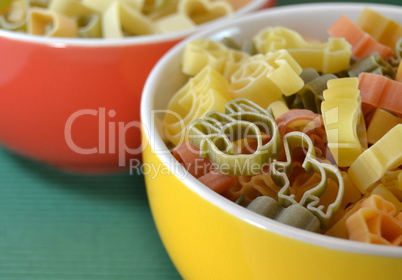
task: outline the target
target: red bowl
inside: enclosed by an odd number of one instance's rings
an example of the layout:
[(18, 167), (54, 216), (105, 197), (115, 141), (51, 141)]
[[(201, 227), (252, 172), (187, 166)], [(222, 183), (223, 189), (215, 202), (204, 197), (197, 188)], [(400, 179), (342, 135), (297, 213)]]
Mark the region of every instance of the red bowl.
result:
[(138, 36), (124, 39), (78, 39), (48, 38), (0, 30), (0, 143), (11, 150), (20, 154), (65, 170), (83, 173), (108, 173), (126, 170), (132, 160), (139, 161), (141, 156), (140, 121), (139, 111), (142, 88), (148, 74), (156, 62), (165, 52), (182, 39), (193, 33), (231, 19), (232, 17), (272, 6), (275, 1), (265, 0), (257, 0), (238, 10), (234, 15), (211, 22), (190, 30), (161, 35)]

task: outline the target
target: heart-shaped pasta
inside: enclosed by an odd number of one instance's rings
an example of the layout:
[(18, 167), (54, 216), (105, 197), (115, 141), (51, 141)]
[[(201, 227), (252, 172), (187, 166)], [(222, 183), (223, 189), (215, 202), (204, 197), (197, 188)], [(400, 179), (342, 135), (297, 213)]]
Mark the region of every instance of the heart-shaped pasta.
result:
[(28, 24), (28, 33), (35, 35), (42, 35), (52, 37), (75, 37), (77, 33), (77, 25), (76, 21), (68, 17), (61, 14), (40, 8), (35, 8), (30, 10), (30, 16)]
[(233, 13), (233, 8), (229, 3), (221, 1), (217, 2), (212, 2), (208, 0), (180, 0), (178, 7), (178, 12), (187, 15), (193, 22), (197, 24), (201, 24), (221, 17), (227, 16)]
[(77, 0), (68, 0), (70, 1), (62, 0), (52, 0), (49, 6), (49, 10), (63, 14), (70, 17), (78, 17), (97, 13), (96, 11), (89, 7), (83, 4), (81, 1)]
[(282, 94), (291, 95), (298, 91), (303, 87), (304, 83), (300, 76), (302, 69), (289, 53), (285, 50), (279, 50), (273, 53), (270, 52), (264, 55), (260, 54), (252, 56), (243, 63), (231, 76), (230, 92), (235, 96), (249, 99), (265, 109), (273, 102), (282, 99)]
[(349, 63), (351, 56), (351, 46), (344, 38), (329, 38), (328, 42), (322, 43), (310, 42), (306, 40), (296, 31), (283, 27), (279, 26), (274, 28), (269, 27), (259, 32), (253, 39), (256, 47), (259, 52), (264, 54), (268, 52), (272, 52), (283, 49), (287, 50), (302, 68), (312, 67), (321, 72), (326, 73), (336, 73), (348, 69)]

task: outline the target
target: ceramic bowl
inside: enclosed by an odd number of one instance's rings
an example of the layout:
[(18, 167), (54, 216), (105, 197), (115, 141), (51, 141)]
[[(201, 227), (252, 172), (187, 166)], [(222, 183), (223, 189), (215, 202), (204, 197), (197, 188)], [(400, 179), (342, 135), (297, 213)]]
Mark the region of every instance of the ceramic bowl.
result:
[(197, 38), (206, 38), (217, 40), (229, 35), (239, 41), (247, 39), (264, 27), (281, 25), (299, 31), (303, 36), (325, 40), (327, 39), (326, 29), (343, 13), (355, 21), (364, 7), (371, 7), (377, 11), (397, 21), (402, 19), (402, 7), (351, 3), (329, 3), (325, 4), (312, 4), (278, 7), (240, 18), (229, 23), (222, 24), (218, 29), (205, 31), (189, 38), (172, 48), (157, 64), (151, 73), (145, 85), (141, 107), (141, 115), (143, 130), (144, 163), (143, 168), (150, 205), (157, 228), (166, 249), (178, 271), (184, 279), (353, 279), (400, 279), (402, 272), (402, 248), (389, 246), (367, 244), (323, 235), (288, 226), (254, 213), (226, 199), (208, 188), (181, 168), (166, 146), (160, 124), (160, 110), (164, 110), (173, 94), (182, 86), (186, 78), (181, 72), (180, 58), (185, 46), (188, 42)]
[(11, 150), (28, 157), (65, 170), (84, 173), (102, 173), (126, 170), (129, 160), (141, 158), (140, 122), (139, 105), (145, 79), (157, 60), (170, 48), (184, 38), (216, 23), (224, 23), (231, 18), (271, 6), (275, 3), (269, 0), (255, 0), (238, 10), (231, 16), (210, 22), (188, 30), (160, 35), (139, 36), (121, 39), (81, 39), (47, 38), (0, 30), (0, 143)]

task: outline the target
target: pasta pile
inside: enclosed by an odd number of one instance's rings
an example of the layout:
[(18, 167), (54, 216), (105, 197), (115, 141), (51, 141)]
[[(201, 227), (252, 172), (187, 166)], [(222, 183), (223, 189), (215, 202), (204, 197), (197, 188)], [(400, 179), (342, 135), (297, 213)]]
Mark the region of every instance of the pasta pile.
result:
[(250, 210), (285, 224), (326, 235), (374, 244), (402, 246), (402, 95), (402, 26), (366, 7), (356, 23), (342, 15), (327, 31), (330, 37), (326, 42), (304, 39), (297, 31), (281, 26), (264, 28), (249, 41), (240, 44), (227, 37), (220, 42), (199, 38), (187, 44), (183, 54), (182, 71), (189, 76), (188, 81), (174, 96), (168, 105), (169, 112), (164, 119), (164, 130), (166, 138), (173, 147), (172, 154), (190, 173), (211, 189), (232, 201)]
[(129, 36), (156, 34), (174, 32), (188, 29), (207, 22), (230, 15), (236, 10), (247, 4), (250, 0), (239, 1), (231, 0), (2, 0), (0, 4), (0, 28), (13, 31), (24, 32), (35, 35), (40, 35), (52, 37), (110, 38), (121, 38)]

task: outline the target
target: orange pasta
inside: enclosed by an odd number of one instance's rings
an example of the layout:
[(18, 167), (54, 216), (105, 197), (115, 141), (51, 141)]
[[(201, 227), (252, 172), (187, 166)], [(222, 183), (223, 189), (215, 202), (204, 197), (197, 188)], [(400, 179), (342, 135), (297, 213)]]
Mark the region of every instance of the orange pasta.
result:
[(185, 167), (190, 174), (197, 178), (201, 182), (211, 189), (218, 193), (222, 193), (230, 188), (235, 186), (238, 181), (237, 177), (225, 175), (221, 173), (215, 168), (212, 165), (209, 159), (200, 157), (198, 148), (190, 142), (186, 142), (181, 145), (176, 147), (173, 151), (173, 156), (179, 161), (181, 165)]
[(309, 136), (313, 143), (315, 148), (316, 156), (325, 158), (327, 150), (326, 143), (327, 140), (325, 130), (323, 123), (322, 116), (311, 111), (306, 109), (293, 109), (283, 114), (276, 119), (281, 137), (290, 132), (295, 131), (300, 131), (305, 133)]
[(387, 245), (402, 246), (402, 211), (398, 215), (396, 212), (395, 206), (390, 202), (377, 195), (372, 195), (364, 201), (360, 206), (361, 208), (354, 213), (346, 220), (346, 224), (349, 234), (349, 239), (362, 242)]
[(371, 54), (377, 51), (381, 57), (385, 59), (393, 55), (393, 50), (390, 48), (377, 42), (374, 38), (360, 28), (347, 17), (343, 15), (327, 30), (328, 34), (333, 37), (342, 37), (346, 39), (352, 46), (352, 55), (359, 59), (362, 59)]
[(238, 181), (237, 177), (235, 176), (231, 176), (220, 173), (219, 170), (215, 169), (216, 168), (211, 168), (210, 172), (209, 172), (202, 176), (198, 178), (198, 180), (214, 191), (220, 194), (237, 185)]
[(361, 73), (359, 76), (359, 86), (361, 99), (363, 104), (368, 105), (372, 107), (384, 109), (393, 112), (397, 114), (402, 114), (402, 83), (390, 79), (384, 76), (368, 73)]
[(277, 193), (280, 188), (276, 186), (271, 177), (269, 173), (262, 173), (262, 174), (251, 176), (239, 176), (238, 179), (239, 184), (229, 189), (222, 195), (233, 201), (237, 200), (244, 195), (244, 198), (248, 200), (252, 200), (262, 195), (265, 196), (269, 196), (277, 200)]
[(190, 174), (197, 178), (201, 177), (210, 171), (212, 165), (209, 159), (200, 157), (198, 148), (190, 142), (186, 142), (177, 147), (172, 151), (173, 155), (186, 169)]

